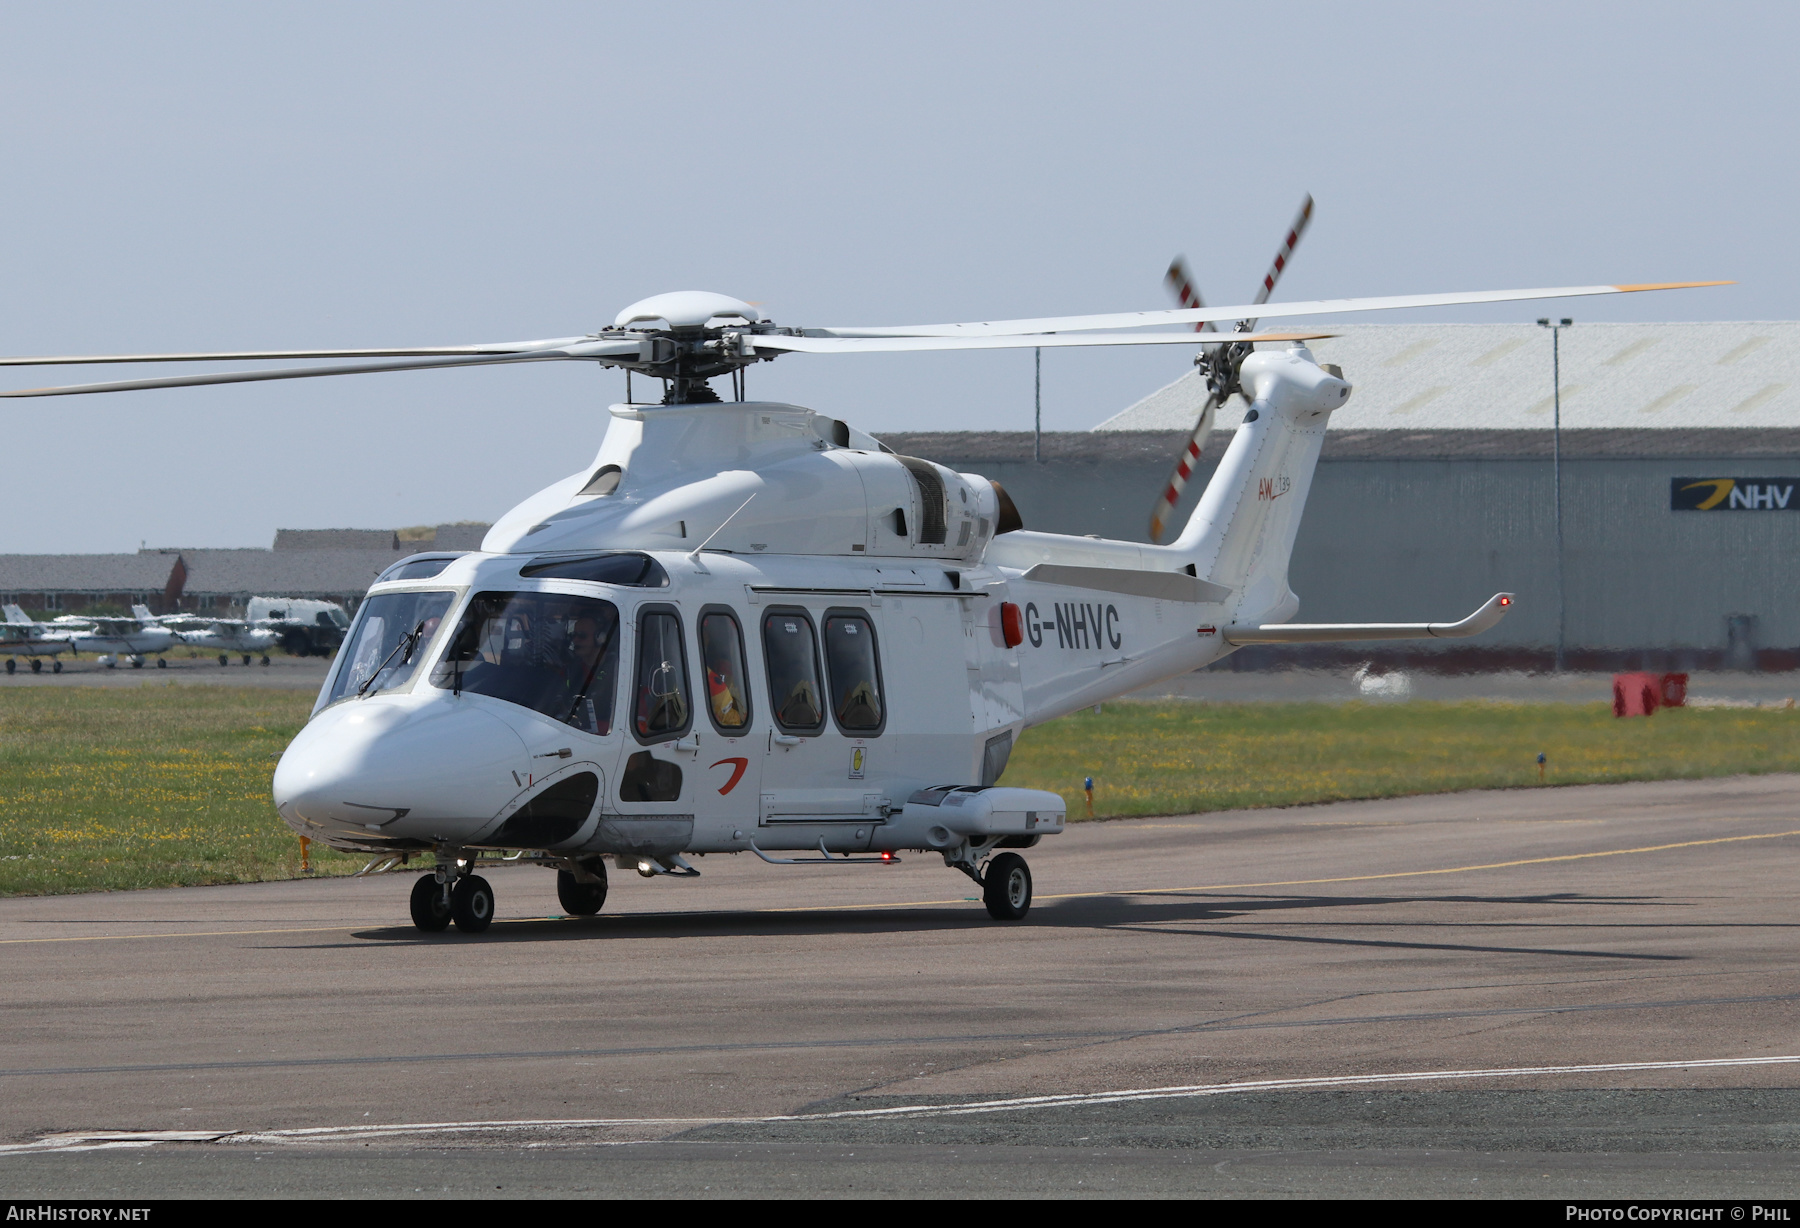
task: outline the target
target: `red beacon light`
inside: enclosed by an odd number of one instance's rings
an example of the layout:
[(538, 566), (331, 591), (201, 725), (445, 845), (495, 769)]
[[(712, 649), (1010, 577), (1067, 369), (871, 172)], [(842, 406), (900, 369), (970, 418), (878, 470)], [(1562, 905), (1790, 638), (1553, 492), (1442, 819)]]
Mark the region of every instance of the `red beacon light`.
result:
[(1513, 598), (1510, 596), (1501, 596), (1499, 599), (1499, 605), (1503, 607), (1510, 606), (1513, 602)]
[(1003, 602), (1000, 606), (1000, 620), (1003, 642), (1007, 648), (1017, 647), (1024, 640), (1023, 622), (1021, 610), (1017, 603)]

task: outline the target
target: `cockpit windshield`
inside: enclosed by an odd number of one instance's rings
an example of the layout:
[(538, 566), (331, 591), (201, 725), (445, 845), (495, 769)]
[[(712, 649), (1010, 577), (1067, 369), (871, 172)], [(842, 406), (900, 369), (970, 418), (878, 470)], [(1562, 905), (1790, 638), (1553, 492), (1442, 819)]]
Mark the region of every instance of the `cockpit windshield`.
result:
[(609, 602), (593, 598), (539, 592), (485, 592), (474, 595), (444, 655), (431, 672), (430, 683), (443, 689), (485, 695), (529, 708), (589, 733), (602, 736), (611, 732), (620, 651), (618, 610)]
[(364, 600), (358, 610), (356, 628), (342, 650), (343, 663), (333, 683), (328, 701), (400, 687), (410, 679), (454, 598), (451, 592), (423, 591), (375, 595)]

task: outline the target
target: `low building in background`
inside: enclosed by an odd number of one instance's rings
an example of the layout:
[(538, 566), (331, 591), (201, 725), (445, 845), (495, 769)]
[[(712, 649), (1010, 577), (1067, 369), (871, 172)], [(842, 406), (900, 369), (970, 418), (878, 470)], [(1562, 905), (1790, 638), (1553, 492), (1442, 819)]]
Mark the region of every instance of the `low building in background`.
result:
[(31, 612), (48, 615), (101, 609), (124, 613), (134, 604), (147, 604), (155, 615), (190, 612), (221, 617), (242, 617), (252, 596), (306, 598), (334, 602), (353, 612), (376, 575), (398, 559), (423, 551), (477, 549), (489, 525), (466, 522), (419, 530), (278, 530), (271, 549), (149, 548), (130, 554), (0, 555), (0, 597)]

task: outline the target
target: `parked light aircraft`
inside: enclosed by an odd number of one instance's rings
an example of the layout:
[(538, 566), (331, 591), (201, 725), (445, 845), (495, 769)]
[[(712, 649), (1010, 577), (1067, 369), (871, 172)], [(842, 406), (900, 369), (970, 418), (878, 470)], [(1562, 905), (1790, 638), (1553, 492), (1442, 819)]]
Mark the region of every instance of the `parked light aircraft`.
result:
[(242, 654), (243, 664), (249, 666), (253, 656), (260, 655), (263, 666), (269, 665), (268, 653), (279, 644), (279, 635), (273, 629), (257, 626), (244, 619), (219, 619), (190, 614), (153, 615), (146, 605), (133, 605), (133, 614), (142, 624), (159, 626), (172, 630), (182, 644), (192, 647), (217, 650), (219, 666), (228, 666), (230, 654)]
[(0, 654), (6, 655), (5, 670), (8, 674), (16, 673), (18, 656), (29, 657), (31, 672), (41, 673), (44, 656), (52, 657), (52, 673), (62, 673), (61, 653), (73, 651), (69, 642), (74, 632), (36, 622), (18, 604), (6, 604), (0, 611), (5, 617), (5, 624), (0, 626)]
[(167, 661), (163, 654), (181, 643), (174, 632), (164, 627), (146, 623), (137, 617), (101, 616), (60, 616), (54, 624), (71, 629), (69, 644), (73, 652), (95, 653), (100, 664), (113, 669), (122, 657), (134, 668), (142, 668), (147, 656), (156, 656), (158, 668), (167, 668)]
[[(744, 399), (744, 369), (783, 354), (1147, 344), (1203, 344), (1208, 333), (1128, 331), (1150, 326), (1676, 288), (1628, 284), (898, 327), (778, 328), (741, 300), (697, 290), (659, 295), (625, 308), (611, 327), (580, 338), (463, 347), (5, 359), (0, 365), (249, 358), (390, 360), (22, 390), (1, 395), (53, 395), (493, 363), (587, 360), (663, 380), (662, 402), (615, 404), (594, 462), (522, 502), (493, 526), (478, 553), (410, 556), (385, 570), (362, 603), (305, 727), (284, 752), (273, 779), (277, 811), (300, 834), (375, 856), (369, 871), (421, 867), (410, 906), (419, 929), (484, 931), (494, 915), (493, 889), (475, 870), (507, 860), (556, 868), (560, 901), (570, 914), (595, 914), (607, 895), (606, 859), (647, 876), (697, 877), (688, 856), (747, 852), (772, 864), (881, 864), (908, 850), (929, 851), (976, 882), (994, 919), (1024, 918), (1034, 890), (1022, 852), (1065, 827), (1065, 805), (1057, 794), (997, 784), (1019, 733), (1030, 726), (1211, 663), (1244, 644), (1471, 636), (1495, 624), (1513, 601), (1503, 592), (1457, 623), (1298, 625), (1287, 565), (1330, 415), (1349, 400), (1351, 383), (1314, 362), (1303, 333), (1234, 333), (1228, 381), (1251, 405), (1185, 529), (1166, 547), (1029, 531), (997, 483), (892, 451), (844, 421), (799, 406)], [(727, 374), (735, 400), (724, 403), (706, 381)]]

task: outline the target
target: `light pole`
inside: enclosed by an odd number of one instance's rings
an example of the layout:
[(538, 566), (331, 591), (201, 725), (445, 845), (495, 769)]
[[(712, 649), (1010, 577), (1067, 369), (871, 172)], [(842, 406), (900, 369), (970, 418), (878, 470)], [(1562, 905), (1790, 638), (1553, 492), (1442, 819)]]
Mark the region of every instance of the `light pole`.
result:
[(1034, 402), (1035, 406), (1034, 427), (1034, 462), (1041, 463), (1041, 348), (1035, 348), (1034, 353)]
[(1556, 556), (1557, 615), (1558, 621), (1554, 668), (1559, 674), (1566, 668), (1566, 610), (1563, 521), (1562, 516), (1562, 487), (1560, 469), (1560, 357), (1559, 353), (1560, 331), (1573, 325), (1572, 318), (1562, 318), (1556, 324), (1547, 318), (1540, 318), (1537, 323), (1551, 331), (1553, 342), (1553, 465)]

